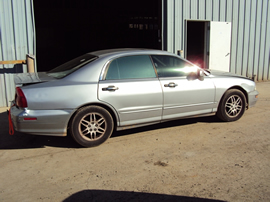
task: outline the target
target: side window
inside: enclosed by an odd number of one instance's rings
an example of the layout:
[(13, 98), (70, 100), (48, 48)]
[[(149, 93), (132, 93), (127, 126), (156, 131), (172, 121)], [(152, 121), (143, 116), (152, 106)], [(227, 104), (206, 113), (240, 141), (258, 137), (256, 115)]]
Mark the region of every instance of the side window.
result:
[(152, 57), (154, 64), (157, 70), (158, 76), (161, 77), (175, 77), (186, 76), (190, 74), (190, 73), (194, 71), (194, 69), (192, 65), (181, 59), (176, 57), (164, 55), (154, 55), (150, 56)]
[(129, 56), (118, 58), (114, 60), (110, 63), (109, 68), (106, 75), (106, 80), (128, 79), (147, 78), (155, 78), (156, 74), (153, 66), (149, 56), (147, 55), (138, 55), (136, 56)]

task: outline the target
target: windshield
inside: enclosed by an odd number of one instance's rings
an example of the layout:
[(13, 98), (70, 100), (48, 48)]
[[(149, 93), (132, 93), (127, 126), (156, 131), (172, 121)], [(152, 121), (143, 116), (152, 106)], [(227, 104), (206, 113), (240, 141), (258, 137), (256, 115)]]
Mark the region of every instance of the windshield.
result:
[(85, 54), (61, 65), (45, 73), (49, 76), (60, 79), (68, 75), (85, 65), (93, 61), (99, 57), (93, 55), (87, 54)]

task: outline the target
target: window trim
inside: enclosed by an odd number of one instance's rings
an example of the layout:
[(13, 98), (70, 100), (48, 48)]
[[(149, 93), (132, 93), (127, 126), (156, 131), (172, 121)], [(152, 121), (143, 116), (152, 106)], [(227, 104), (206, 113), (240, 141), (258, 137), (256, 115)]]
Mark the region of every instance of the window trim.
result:
[(182, 76), (168, 77), (159, 77), (157, 71), (157, 69), (154, 63), (152, 56), (158, 55), (159, 56), (172, 56), (176, 58), (180, 59), (188, 63), (192, 66), (194, 66), (204, 71), (205, 76), (209, 76), (211, 74), (209, 73), (203, 69), (192, 63), (184, 58), (180, 57), (176, 55), (157, 54), (134, 54), (136, 55), (132, 54), (131, 55), (127, 55), (114, 57), (108, 60), (105, 64), (102, 70), (99, 80), (102, 81), (126, 81), (131, 79), (126, 79), (110, 80), (106, 80), (106, 76), (108, 71), (108, 69), (112, 61), (119, 58), (123, 57), (134, 56), (145, 55), (149, 56), (150, 59), (156, 75), (156, 77), (152, 78), (136, 78), (131, 80), (148, 79), (156, 79), (163, 78), (161, 79), (168, 78), (186, 78), (186, 76)]

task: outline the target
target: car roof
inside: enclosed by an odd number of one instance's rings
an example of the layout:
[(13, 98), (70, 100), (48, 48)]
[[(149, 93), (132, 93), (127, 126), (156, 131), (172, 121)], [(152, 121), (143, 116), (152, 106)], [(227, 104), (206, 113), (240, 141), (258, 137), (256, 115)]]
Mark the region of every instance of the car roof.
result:
[(102, 50), (91, 52), (88, 54), (94, 55), (99, 57), (110, 56), (120, 55), (131, 54), (172, 54), (165, 51), (152, 49), (134, 48), (123, 48), (119, 49), (112, 49)]

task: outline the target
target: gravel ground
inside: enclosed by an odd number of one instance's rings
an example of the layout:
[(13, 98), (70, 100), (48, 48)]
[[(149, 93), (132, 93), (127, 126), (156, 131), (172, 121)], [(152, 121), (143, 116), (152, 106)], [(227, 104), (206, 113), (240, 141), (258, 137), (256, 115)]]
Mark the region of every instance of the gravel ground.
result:
[(69, 137), (58, 137), (36, 136), (15, 132), (13, 136), (8, 135), (8, 124), (6, 112), (6, 108), (0, 108), (0, 183), (0, 201), (270, 201), (270, 103), (270, 82), (257, 83), (257, 88), (260, 93), (256, 106), (247, 111), (239, 121), (230, 123), (223, 123), (214, 117), (196, 118), (174, 121), (157, 125), (117, 132), (106, 142), (99, 147), (91, 148), (81, 148)]

